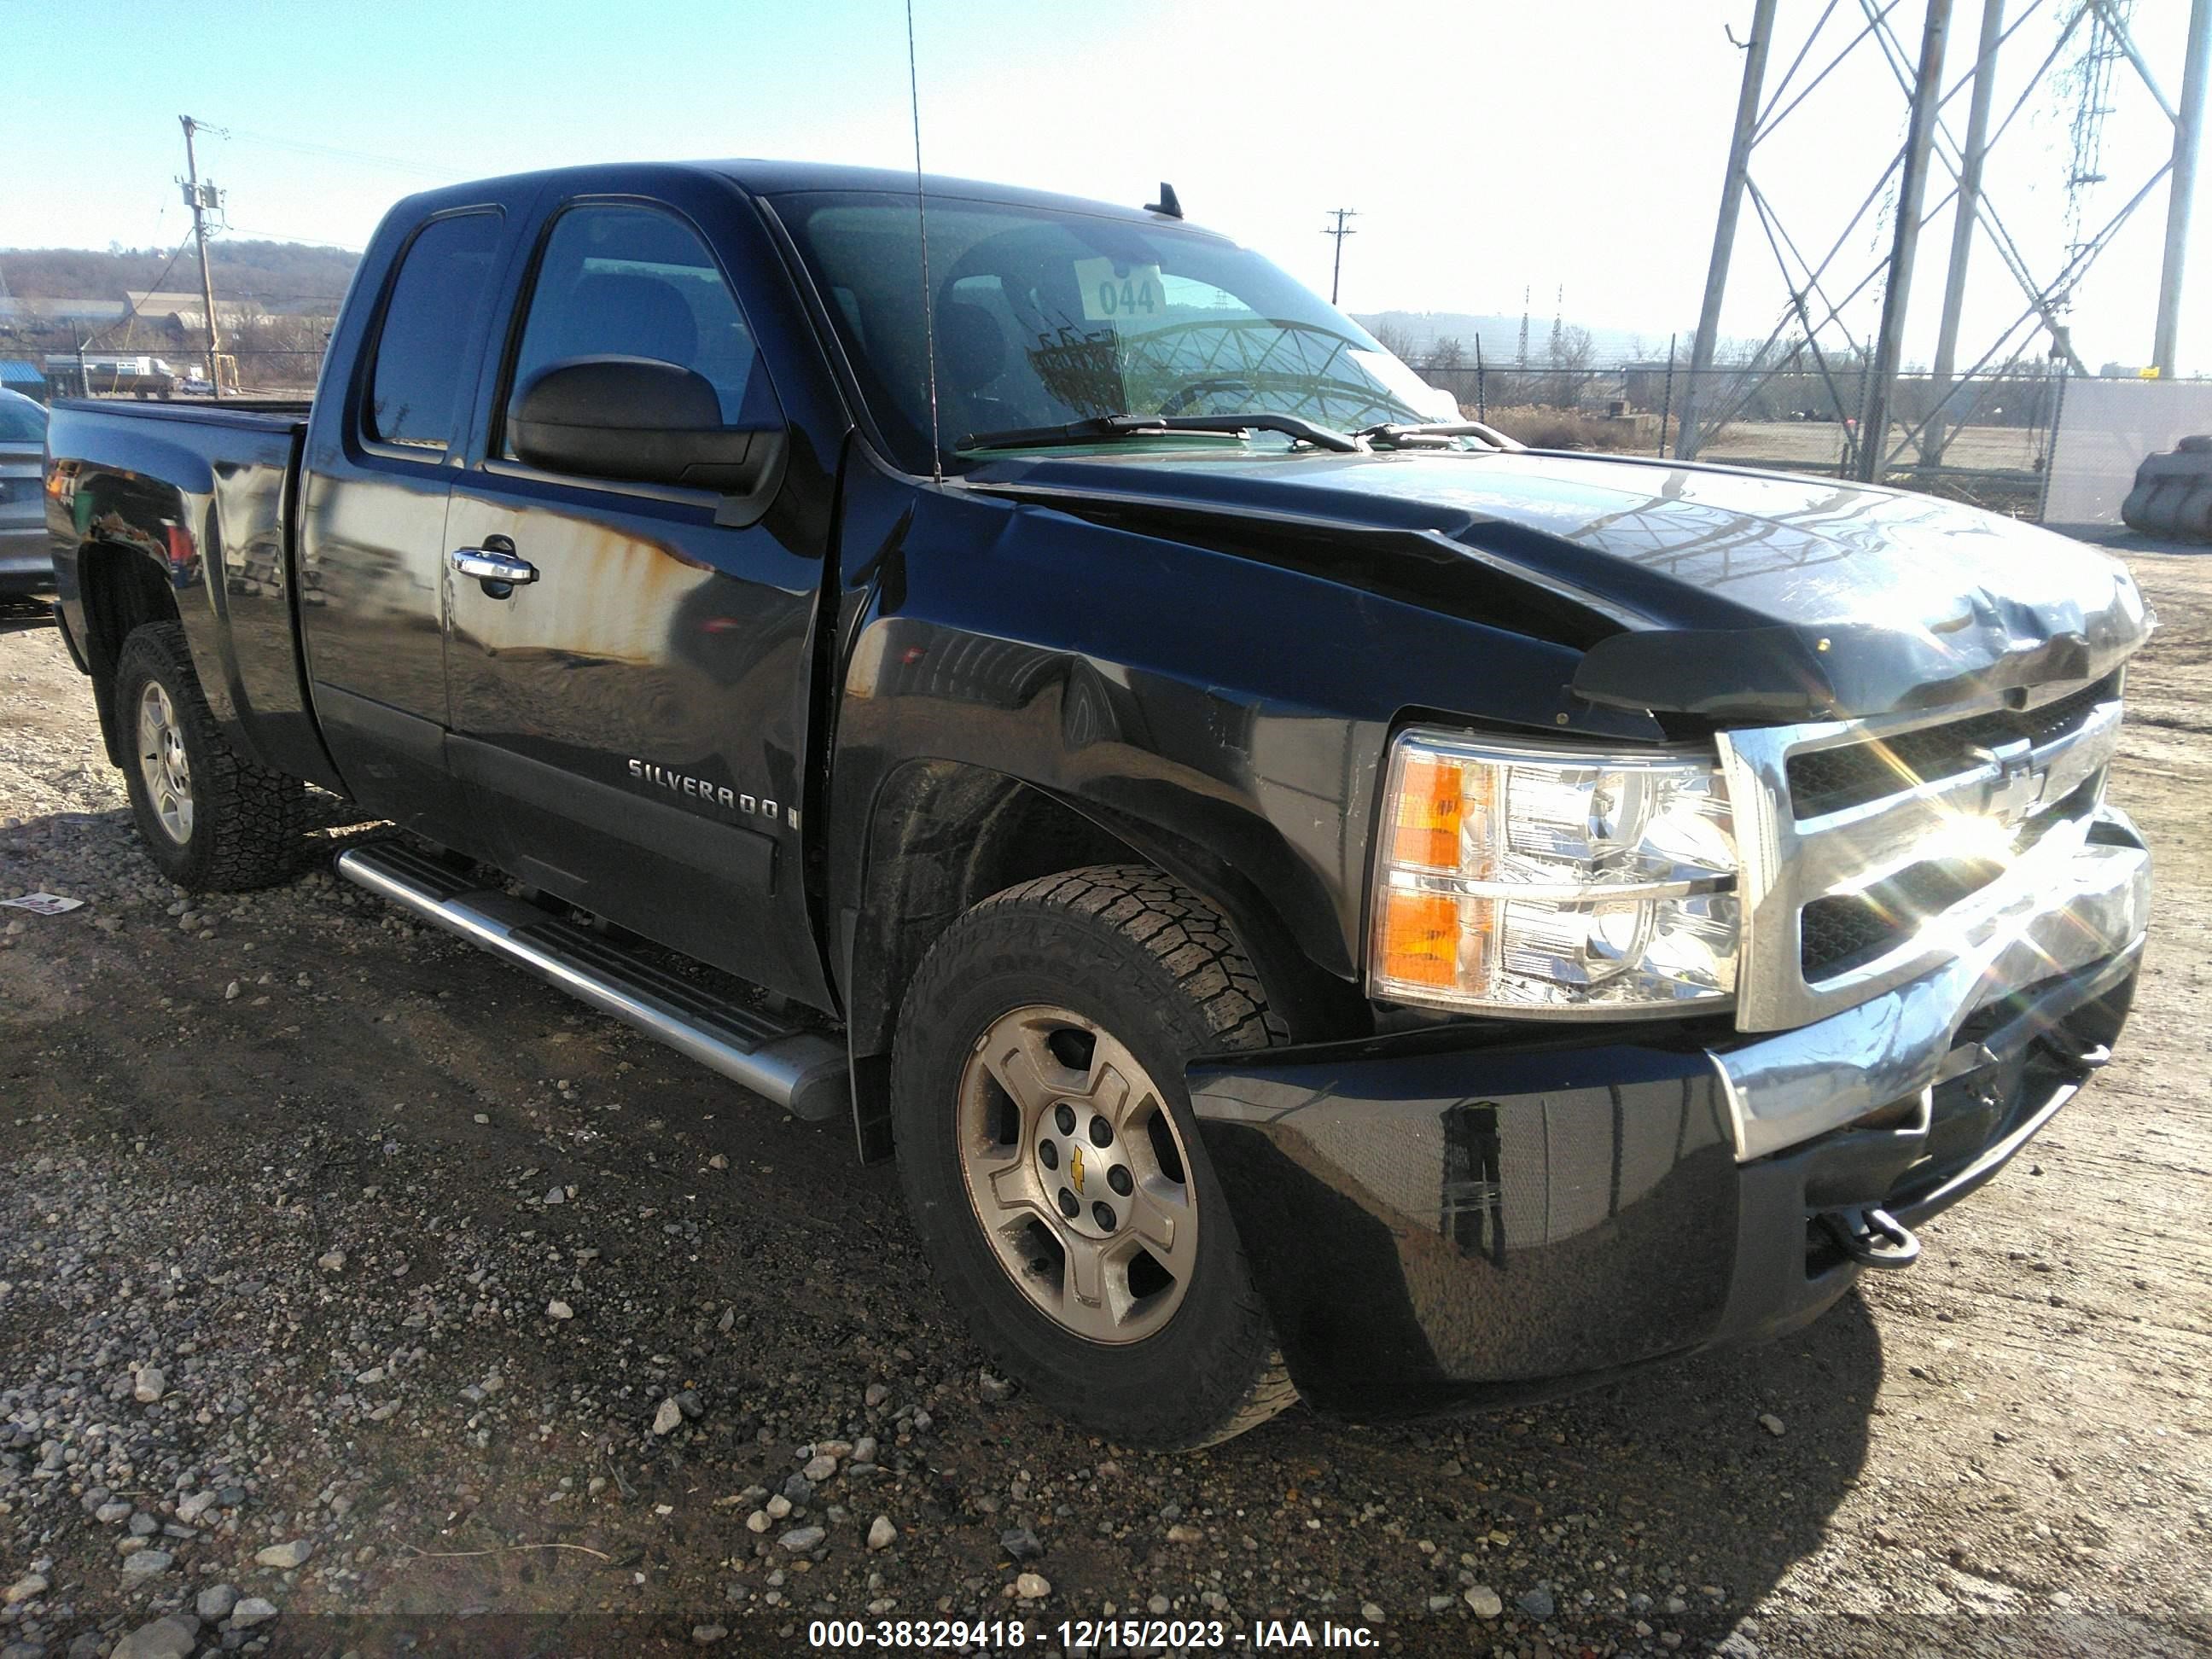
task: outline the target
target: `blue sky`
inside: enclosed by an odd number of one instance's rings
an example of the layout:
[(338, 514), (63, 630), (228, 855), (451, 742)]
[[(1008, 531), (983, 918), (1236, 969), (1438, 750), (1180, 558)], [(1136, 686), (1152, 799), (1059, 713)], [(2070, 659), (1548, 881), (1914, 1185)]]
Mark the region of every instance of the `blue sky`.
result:
[[(924, 149), (930, 169), (1139, 203), (1171, 178), (1192, 217), (1254, 244), (1326, 292), (1325, 210), (1358, 208), (1343, 277), (1346, 307), (1517, 312), (1525, 285), (1542, 326), (1563, 285), (1571, 318), (1645, 332), (1657, 348), (1695, 321), (1741, 61), (1722, 29), (1746, 30), (1750, 0), (1582, 0), (1539, 6), (1445, 0), (1358, 7), (1297, 0), (916, 0)], [(202, 169), (226, 188), (234, 230), (361, 246), (392, 198), (437, 180), (605, 158), (759, 155), (911, 165), (903, 8), (898, 0), (629, 0), (625, 3), (301, 0), (0, 0), (12, 76), (0, 117), (0, 246), (174, 246), (189, 225), (171, 177), (181, 169), (180, 111), (238, 134), (203, 142)], [(1801, 245), (1825, 250), (1867, 191), (1902, 131), (1903, 102), (1879, 57), (1863, 50), (1760, 147), (1755, 175)], [(2056, 268), (2066, 236), (2065, 106), (2048, 90), (2030, 100), (1991, 167), (1991, 190), (2033, 266)], [(2163, 187), (2077, 296), (2074, 331), (2089, 362), (2148, 356)], [(2166, 124), (2121, 65), (2090, 221), (2100, 223), (2165, 152)], [(1747, 214), (1724, 328), (1763, 336), (1786, 296), (1762, 236)], [(2212, 193), (2205, 191), (2184, 321), (2184, 366), (2212, 362)], [(2136, 0), (2136, 35), (2170, 99), (2179, 88), (2185, 0)], [(2023, 303), (1986, 244), (1978, 250), (1969, 340), (2009, 322)], [(1929, 349), (1948, 237), (1948, 211), (1923, 238), (1912, 351)], [(2042, 0), (2005, 59), (2023, 82), (2072, 0)], [(1845, 240), (1846, 287), (1871, 263), (1887, 235), (1865, 221)], [(1958, 0), (1948, 79), (1969, 66), (1979, 5)], [(1787, 0), (1777, 78), (1818, 7)], [(1900, 33), (1917, 48), (1917, 0), (1899, 0)], [(403, 168), (268, 141), (392, 157)]]

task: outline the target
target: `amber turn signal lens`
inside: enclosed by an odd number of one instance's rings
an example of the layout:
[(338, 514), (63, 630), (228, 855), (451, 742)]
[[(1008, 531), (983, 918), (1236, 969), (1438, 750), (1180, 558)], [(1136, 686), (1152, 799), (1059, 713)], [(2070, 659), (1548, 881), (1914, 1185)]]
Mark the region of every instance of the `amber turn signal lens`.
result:
[(1396, 864), (1437, 869), (1456, 869), (1460, 861), (1460, 839), (1464, 810), (1463, 773), (1460, 766), (1433, 757), (1413, 754), (1403, 763), (1396, 805), (1392, 861)]
[(1382, 974), (1393, 981), (1409, 985), (1442, 988), (1453, 988), (1457, 981), (1461, 927), (1460, 902), (1449, 895), (1392, 890), (1384, 896), (1380, 957)]

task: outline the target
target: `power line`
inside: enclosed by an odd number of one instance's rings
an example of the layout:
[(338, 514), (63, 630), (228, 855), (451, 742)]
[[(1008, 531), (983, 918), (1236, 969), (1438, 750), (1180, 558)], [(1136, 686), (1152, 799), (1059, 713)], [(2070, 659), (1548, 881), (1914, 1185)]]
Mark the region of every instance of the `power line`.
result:
[[(179, 243), (159, 276), (145, 292), (161, 292), (161, 283), (165, 281), (186, 247), (191, 246), (195, 239), (193, 233), (189, 233)], [(136, 305), (126, 299), (126, 312), (123, 317), (104, 329), (96, 331), (82, 343), (87, 346), (96, 344), (103, 335), (115, 329), (125, 327), (139, 318)]]
[(226, 138), (313, 156), (344, 160), (449, 181), (460, 177), (455, 172), (398, 158), (332, 145), (284, 138), (236, 129), (208, 129)]

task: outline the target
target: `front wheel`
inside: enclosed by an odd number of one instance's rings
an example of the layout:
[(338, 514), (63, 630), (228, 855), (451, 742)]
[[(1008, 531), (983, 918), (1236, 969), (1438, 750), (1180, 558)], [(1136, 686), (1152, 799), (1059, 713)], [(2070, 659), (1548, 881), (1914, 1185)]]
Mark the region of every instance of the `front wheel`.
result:
[(1058, 1411), (1126, 1444), (1165, 1451), (1213, 1443), (1262, 1422), (1295, 1401), (1187, 1097), (1182, 1068), (1194, 1054), (1282, 1043), (1288, 1035), (1222, 916), (1202, 899), (1149, 868), (1102, 866), (1041, 878), (988, 899), (945, 931), (918, 971), (902, 1010), (892, 1090), (899, 1160), (909, 1207), (939, 1277), (997, 1364)]

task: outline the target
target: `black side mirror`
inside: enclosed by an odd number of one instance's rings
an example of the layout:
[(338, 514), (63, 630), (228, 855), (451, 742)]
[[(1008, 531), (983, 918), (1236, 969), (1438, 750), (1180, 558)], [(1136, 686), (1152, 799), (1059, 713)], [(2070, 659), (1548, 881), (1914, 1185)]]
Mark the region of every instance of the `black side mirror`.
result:
[(785, 447), (783, 428), (737, 429), (724, 424), (718, 393), (709, 380), (694, 370), (657, 359), (607, 354), (561, 360), (539, 371), (517, 390), (508, 407), (507, 430), (515, 454), (526, 464), (551, 471), (588, 477), (657, 483), (713, 490), (727, 495), (753, 494), (772, 481)]

